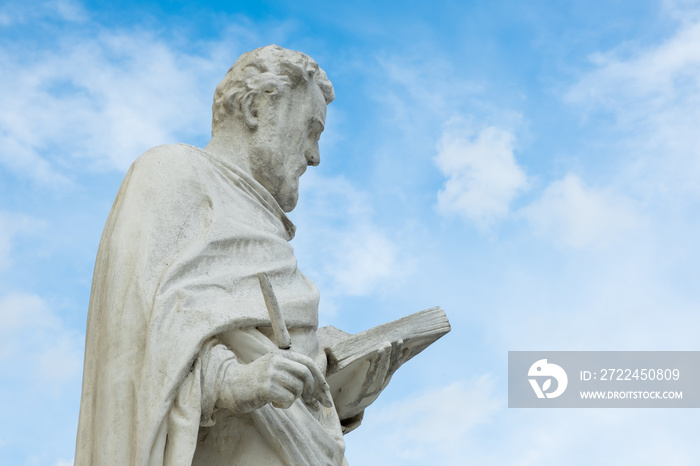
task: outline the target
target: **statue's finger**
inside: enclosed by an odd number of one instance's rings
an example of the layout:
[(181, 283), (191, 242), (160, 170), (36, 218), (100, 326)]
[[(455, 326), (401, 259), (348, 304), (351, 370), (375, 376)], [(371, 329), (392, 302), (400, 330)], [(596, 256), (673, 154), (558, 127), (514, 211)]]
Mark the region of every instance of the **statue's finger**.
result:
[(365, 396), (373, 395), (383, 388), (383, 383), (391, 361), (391, 344), (388, 342), (381, 347), (373, 361), (368, 372), (366, 381), (363, 387), (364, 388)]
[(314, 361), (307, 357), (290, 351), (287, 357), (304, 365), (308, 370), (312, 377), (312, 380), (309, 385), (311, 389), (309, 396), (315, 397), (324, 407), (332, 407), (333, 405), (332, 399), (329, 394), (329, 386), (326, 381), (324, 376)]
[(302, 397), (305, 401), (310, 400), (313, 396), (315, 382), (314, 378), (309, 369), (306, 365), (290, 358), (285, 357), (279, 362), (283, 366), (279, 368), (285, 374), (282, 385), (292, 391), (295, 397)]
[(392, 375), (398, 368), (403, 362), (404, 344), (402, 339), (397, 340), (399, 341), (392, 342), (391, 360), (390, 365), (388, 370), (389, 372), (388, 376)]

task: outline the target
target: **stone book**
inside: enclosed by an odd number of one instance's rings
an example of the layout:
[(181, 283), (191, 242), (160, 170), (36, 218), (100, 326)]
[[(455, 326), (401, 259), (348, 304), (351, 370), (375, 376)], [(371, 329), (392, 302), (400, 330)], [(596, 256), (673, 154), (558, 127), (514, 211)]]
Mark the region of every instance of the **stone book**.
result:
[(403, 342), (403, 352), (402, 363), (407, 361), (422, 351), (438, 339), (450, 331), (450, 325), (444, 311), (439, 307), (433, 307), (353, 335), (345, 334), (345, 338), (330, 345), (325, 348), (328, 358), (328, 364), (327, 375), (329, 376), (342, 371), (360, 360), (370, 361), (386, 342)]

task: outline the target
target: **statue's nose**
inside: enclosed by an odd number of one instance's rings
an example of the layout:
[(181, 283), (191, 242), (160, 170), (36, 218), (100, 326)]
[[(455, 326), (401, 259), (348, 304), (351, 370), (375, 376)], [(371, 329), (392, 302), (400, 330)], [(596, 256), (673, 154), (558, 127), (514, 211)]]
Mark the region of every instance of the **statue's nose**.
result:
[(309, 166), (318, 166), (320, 162), (320, 154), (318, 150), (319, 149), (307, 149), (304, 154), (306, 159)]

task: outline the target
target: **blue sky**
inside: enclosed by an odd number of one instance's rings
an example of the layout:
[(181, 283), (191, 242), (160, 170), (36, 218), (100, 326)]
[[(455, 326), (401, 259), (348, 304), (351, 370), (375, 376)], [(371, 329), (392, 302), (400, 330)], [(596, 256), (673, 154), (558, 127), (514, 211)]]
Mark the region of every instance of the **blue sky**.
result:
[(447, 311), (454, 330), (399, 371), (386, 391), (367, 412), (362, 427), (346, 437), (351, 465), (698, 464), (700, 422), (694, 410), (516, 410), (507, 408), (507, 350), (697, 350), (700, 325), (700, 217), (700, 2), (688, 0), (376, 2), (84, 2), (61, 0), (0, 2), (0, 413), (0, 455), (3, 464), (64, 466), (72, 464), (80, 391), (85, 326), (93, 265), (102, 228), (123, 175), (135, 158), (153, 145), (180, 142), (203, 146), (209, 141), (211, 99), (216, 85), (241, 52), (272, 43), (305, 52), (318, 61), (335, 85), (337, 98), (329, 108), (320, 166), (304, 174), (299, 207), (290, 215), (298, 228), (294, 244), (301, 269), (320, 286), (322, 321), (352, 333), (437, 304)]

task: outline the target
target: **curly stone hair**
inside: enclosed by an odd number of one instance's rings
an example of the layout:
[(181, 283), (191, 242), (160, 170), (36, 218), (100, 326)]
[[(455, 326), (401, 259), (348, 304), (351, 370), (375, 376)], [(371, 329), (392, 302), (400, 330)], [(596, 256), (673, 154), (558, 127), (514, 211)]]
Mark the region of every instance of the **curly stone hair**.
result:
[(313, 59), (303, 53), (282, 48), (276, 45), (269, 45), (243, 54), (228, 71), (226, 75), (216, 88), (212, 109), (212, 135), (216, 132), (222, 121), (231, 116), (245, 118), (245, 108), (253, 108), (251, 116), (256, 116), (254, 108), (255, 97), (263, 93), (279, 95), (284, 89), (291, 89), (313, 82), (320, 88), (327, 105), (334, 100), (334, 89), (326, 74)]

